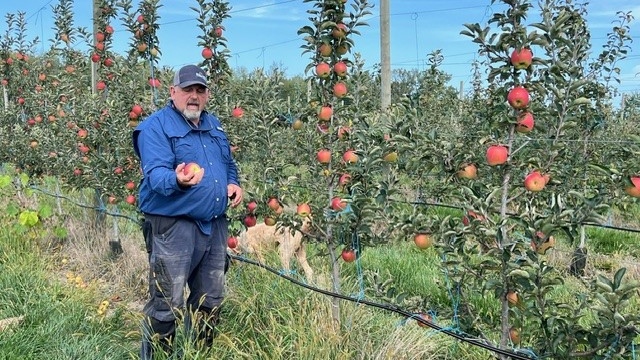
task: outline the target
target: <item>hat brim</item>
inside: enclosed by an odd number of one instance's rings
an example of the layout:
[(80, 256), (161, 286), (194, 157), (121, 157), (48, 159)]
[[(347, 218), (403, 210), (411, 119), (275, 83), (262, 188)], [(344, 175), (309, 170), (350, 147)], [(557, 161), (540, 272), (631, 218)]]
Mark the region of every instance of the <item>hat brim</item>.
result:
[(207, 84), (200, 81), (188, 81), (178, 84), (173, 85), (178, 87), (183, 88), (193, 85), (200, 85), (206, 87), (204, 88), (208, 88), (208, 86)]

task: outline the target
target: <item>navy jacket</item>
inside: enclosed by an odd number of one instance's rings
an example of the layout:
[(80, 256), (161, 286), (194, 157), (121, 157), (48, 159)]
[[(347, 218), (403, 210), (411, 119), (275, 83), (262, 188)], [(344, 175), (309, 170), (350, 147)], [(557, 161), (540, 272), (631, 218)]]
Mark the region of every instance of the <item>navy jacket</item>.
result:
[[(195, 220), (202, 231), (206, 234), (211, 234), (211, 221), (225, 214), (227, 206), (227, 184), (239, 184), (237, 166), (231, 154), (229, 142), (219, 120), (213, 115), (203, 110), (197, 129), (178, 112), (170, 101), (168, 105), (152, 114), (138, 125), (133, 132), (133, 148), (141, 161), (143, 176), (139, 189), (139, 209), (146, 214), (179, 217), (185, 217)], [(195, 162), (205, 170), (201, 183), (188, 188), (179, 188), (174, 170), (178, 164)]]

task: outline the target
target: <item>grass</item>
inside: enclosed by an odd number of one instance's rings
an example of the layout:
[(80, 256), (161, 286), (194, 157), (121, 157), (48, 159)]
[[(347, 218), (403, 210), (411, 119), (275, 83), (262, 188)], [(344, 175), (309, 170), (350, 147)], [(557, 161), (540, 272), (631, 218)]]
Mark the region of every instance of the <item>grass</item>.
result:
[[(138, 352), (140, 312), (146, 296), (147, 257), (137, 225), (127, 219), (109, 217), (106, 228), (109, 235), (86, 225), (91, 215), (86, 209), (71, 207), (63, 209), (71, 215), (60, 219), (68, 230), (68, 237), (54, 241), (45, 231), (29, 232), (13, 226), (14, 219), (0, 216), (0, 320), (24, 315), (24, 322), (0, 332), (0, 353), (3, 359), (136, 359)], [(228, 293), (225, 301), (220, 332), (212, 351), (207, 352), (195, 347), (181, 331), (176, 340), (190, 359), (490, 359), (491, 353), (465, 344), (390, 312), (347, 301), (341, 301), (341, 321), (338, 325), (331, 320), (331, 298), (300, 287), (263, 269), (242, 262), (234, 262), (228, 275)], [(399, 295), (406, 295), (407, 309), (433, 311), (439, 325), (456, 327), (452, 322), (454, 305), (449, 289), (450, 281), (439, 265), (441, 258), (433, 248), (421, 251), (408, 241), (364, 251), (359, 263), (341, 264), (342, 293), (356, 297), (364, 295), (367, 300), (380, 302), (397, 300)], [(637, 267), (638, 260), (615, 247), (607, 253), (605, 247), (608, 243), (618, 241), (628, 249), (640, 248), (637, 235), (604, 229), (589, 229), (589, 244), (599, 251), (591, 250), (587, 273), (606, 272), (626, 264)], [(488, 317), (496, 311), (496, 302), (492, 295), (474, 294), (469, 302), (476, 313)], [(561, 241), (547, 258), (564, 273), (571, 254), (571, 245)], [(554, 297), (567, 301), (585, 287), (580, 280), (566, 275), (565, 286), (554, 291)], [(310, 246), (311, 264), (318, 274), (329, 274), (329, 267), (323, 256), (312, 256), (325, 250)], [(117, 239), (125, 252), (115, 258), (107, 244)], [(277, 264), (277, 255), (267, 256), (267, 263)], [(47, 196), (36, 197), (32, 201), (51, 202)], [(629, 271), (629, 277), (640, 279), (637, 271)], [(319, 286), (329, 290), (328, 280), (324, 279)], [(109, 300), (105, 313), (99, 306)]]

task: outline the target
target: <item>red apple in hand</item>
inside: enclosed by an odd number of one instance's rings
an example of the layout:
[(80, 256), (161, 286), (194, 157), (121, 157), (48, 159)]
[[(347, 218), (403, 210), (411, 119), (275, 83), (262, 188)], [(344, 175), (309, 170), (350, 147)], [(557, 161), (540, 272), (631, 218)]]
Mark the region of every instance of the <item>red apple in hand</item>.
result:
[(184, 168), (183, 169), (183, 173), (184, 175), (195, 174), (200, 173), (198, 172), (202, 171), (201, 167), (196, 163), (191, 162), (191, 163), (186, 164)]
[(512, 53), (510, 59), (512, 64), (514, 68), (520, 70), (528, 68), (531, 65), (533, 56), (531, 49), (527, 48), (523, 48), (519, 50), (515, 49)]
[(508, 151), (507, 147), (500, 145), (492, 145), (487, 149), (486, 156), (487, 162), (490, 166), (494, 166), (499, 165), (506, 163), (508, 156)]
[(546, 185), (547, 181), (543, 175), (538, 171), (533, 171), (525, 177), (524, 184), (525, 188), (530, 191), (534, 192), (538, 192), (544, 189), (545, 185)]

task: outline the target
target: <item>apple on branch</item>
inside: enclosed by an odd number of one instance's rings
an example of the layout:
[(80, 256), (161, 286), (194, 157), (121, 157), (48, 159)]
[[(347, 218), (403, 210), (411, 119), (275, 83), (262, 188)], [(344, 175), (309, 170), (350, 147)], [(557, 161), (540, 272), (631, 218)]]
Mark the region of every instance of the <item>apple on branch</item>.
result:
[(501, 145), (492, 145), (487, 149), (486, 156), (487, 161), (488, 165), (493, 166), (501, 165), (507, 162), (508, 156), (508, 147)]
[(543, 190), (546, 185), (547, 181), (542, 173), (538, 171), (533, 171), (526, 176), (524, 182), (524, 187), (529, 191), (534, 192), (538, 192)]
[(529, 92), (525, 87), (521, 86), (516, 86), (508, 92), (507, 99), (508, 103), (515, 109), (520, 110), (526, 108), (529, 102)]
[(532, 63), (533, 56), (532, 52), (530, 48), (524, 48), (520, 49), (515, 49), (512, 53), (510, 59), (511, 63), (515, 69), (520, 70), (527, 69)]
[(468, 164), (465, 164), (458, 170), (457, 175), (459, 178), (470, 179), (476, 179), (477, 177), (477, 168), (474, 164), (470, 163), (466, 163)]

